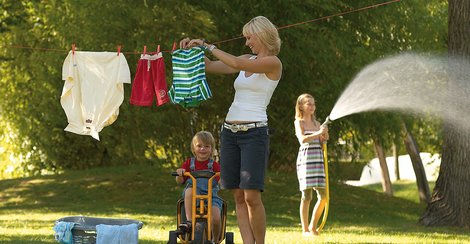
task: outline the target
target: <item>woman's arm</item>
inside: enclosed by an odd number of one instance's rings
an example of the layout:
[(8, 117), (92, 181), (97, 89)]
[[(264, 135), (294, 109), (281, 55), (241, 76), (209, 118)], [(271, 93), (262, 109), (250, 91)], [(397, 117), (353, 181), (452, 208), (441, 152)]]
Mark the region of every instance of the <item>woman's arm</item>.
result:
[(214, 73), (235, 73), (241, 70), (253, 73), (265, 73), (270, 78), (276, 80), (280, 78), (282, 70), (282, 64), (278, 57), (276, 56), (259, 57), (256, 59), (249, 59), (251, 55), (248, 54), (239, 56), (238, 57), (221, 50), (212, 45), (206, 43), (199, 39), (195, 39), (188, 41), (188, 39), (183, 39), (180, 43), (180, 47), (186, 48), (196, 46), (201, 46), (203, 45), (207, 48), (212, 49), (211, 51), (214, 57), (218, 58), (218, 61), (213, 61), (207, 58), (206, 59), (206, 71)]
[[(205, 68), (206, 72), (211, 73), (226, 74), (230, 74), (239, 72), (239, 70), (237, 70), (225, 64), (221, 61), (220, 60), (214, 61), (210, 59), (205, 56)], [(202, 46), (204, 41), (197, 39), (192, 40), (188, 38), (185, 38), (180, 41), (180, 48), (189, 48), (197, 46)]]
[(249, 59), (250, 55), (245, 55), (237, 57), (233, 55), (216, 48), (212, 49), (212, 55), (219, 59), (219, 61), (236, 70), (241, 70), (253, 73), (261, 73), (272, 74), (278, 78), (280, 78), (280, 73), (282, 69), (282, 64), (278, 57), (275, 56), (259, 57), (255, 59)]
[(230, 74), (237, 73), (241, 70), (238, 70), (227, 65), (221, 61), (219, 60), (215, 61), (208, 59), (210, 58), (205, 57), (205, 61), (206, 71), (210, 73), (226, 74)]

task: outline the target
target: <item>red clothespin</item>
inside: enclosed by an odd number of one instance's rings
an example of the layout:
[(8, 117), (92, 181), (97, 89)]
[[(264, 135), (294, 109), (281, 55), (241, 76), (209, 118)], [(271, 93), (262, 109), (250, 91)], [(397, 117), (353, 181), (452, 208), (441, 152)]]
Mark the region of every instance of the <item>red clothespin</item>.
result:
[(143, 53), (145, 56), (146, 52), (146, 46), (144, 45)]
[(160, 53), (160, 45), (157, 45), (157, 54)]
[(118, 45), (117, 48), (117, 55), (118, 57), (121, 51), (121, 45)]
[(75, 52), (75, 48), (76, 46), (74, 42), (72, 45), (72, 53), (74, 56)]
[(173, 53), (176, 49), (176, 42), (173, 43), (172, 51)]

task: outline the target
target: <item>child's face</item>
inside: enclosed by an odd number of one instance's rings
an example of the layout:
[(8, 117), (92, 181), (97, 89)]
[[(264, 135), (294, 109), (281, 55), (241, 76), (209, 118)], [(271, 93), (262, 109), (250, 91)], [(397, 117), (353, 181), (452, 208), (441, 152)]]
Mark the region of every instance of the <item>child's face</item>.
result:
[(194, 150), (196, 158), (199, 161), (204, 161), (209, 159), (211, 155), (212, 151), (212, 146), (207, 144), (205, 144), (199, 140), (196, 140), (194, 146)]
[(316, 108), (315, 102), (313, 98), (305, 98), (302, 107), (301, 111), (302, 110), (304, 114), (304, 116), (308, 116), (314, 113)]

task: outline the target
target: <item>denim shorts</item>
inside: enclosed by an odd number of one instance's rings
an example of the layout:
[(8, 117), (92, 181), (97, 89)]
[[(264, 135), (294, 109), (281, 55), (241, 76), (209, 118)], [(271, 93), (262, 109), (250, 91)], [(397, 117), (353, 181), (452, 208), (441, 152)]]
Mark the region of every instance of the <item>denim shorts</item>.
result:
[[(220, 209), (222, 209), (223, 200), (218, 196), (218, 192), (219, 188), (218, 184), (216, 180), (213, 180), (212, 195), (212, 205), (213, 207), (217, 207)], [(207, 195), (208, 191), (208, 179), (203, 178), (199, 178), (198, 180), (197, 178), (197, 183), (196, 194), (201, 195)], [(187, 188), (191, 188), (193, 187), (192, 180), (188, 179), (184, 190), (183, 191), (182, 196), (184, 200), (186, 190)], [(199, 206), (199, 201), (196, 201), (197, 206)], [(207, 201), (205, 201), (205, 204), (207, 204)]]
[(220, 153), (221, 175), (220, 184), (222, 189), (254, 189), (264, 191), (264, 184), (266, 169), (268, 164), (269, 148), (269, 130), (267, 126), (254, 128), (244, 131), (233, 132), (229, 129), (222, 127), (220, 135)]

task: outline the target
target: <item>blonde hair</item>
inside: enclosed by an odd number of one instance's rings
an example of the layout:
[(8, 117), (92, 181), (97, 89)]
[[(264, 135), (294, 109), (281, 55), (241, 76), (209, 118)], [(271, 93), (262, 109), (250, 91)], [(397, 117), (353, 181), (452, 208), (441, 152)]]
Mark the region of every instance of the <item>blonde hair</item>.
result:
[[(301, 106), (305, 104), (306, 102), (305, 100), (310, 98), (314, 100), (315, 101), (314, 97), (311, 95), (307, 93), (303, 93), (305, 94), (301, 94), (297, 99), (297, 102), (295, 108), (295, 118), (296, 120), (300, 120), (304, 118), (304, 114), (302, 110), (301, 111)], [(312, 121), (315, 121), (315, 116), (316, 115), (312, 114)]]
[(271, 55), (276, 55), (280, 52), (281, 42), (276, 26), (265, 17), (263, 16), (257, 16), (252, 19), (244, 25), (243, 30), (243, 35), (256, 35), (259, 39), (262, 44), (266, 47)]
[(195, 144), (199, 141), (205, 145), (210, 145), (212, 150), (210, 154), (210, 158), (212, 159), (214, 154), (215, 154), (215, 140), (213, 136), (210, 132), (206, 131), (199, 131), (193, 136), (191, 144), (191, 150), (194, 156), (196, 156), (195, 151)]

